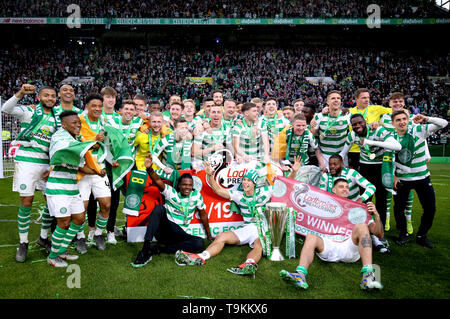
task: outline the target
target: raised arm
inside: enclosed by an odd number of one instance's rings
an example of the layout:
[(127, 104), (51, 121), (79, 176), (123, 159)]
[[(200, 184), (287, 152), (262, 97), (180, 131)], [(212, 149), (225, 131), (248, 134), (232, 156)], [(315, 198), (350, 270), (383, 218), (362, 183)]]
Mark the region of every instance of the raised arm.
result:
[(152, 180), (156, 185), (160, 191), (161, 192), (163, 192), (164, 191), (166, 187), (165, 184), (152, 168), (153, 163), (151, 154), (150, 156), (149, 154), (145, 159), (144, 162), (146, 169), (147, 172)]
[(394, 138), (394, 137), (391, 136), (387, 137), (385, 141), (377, 141), (366, 139), (364, 139), (363, 145), (376, 146), (381, 147), (387, 150), (396, 151), (400, 151), (402, 147), (400, 143)]
[(226, 199), (230, 199), (230, 195), (229, 191), (226, 190), (221, 188), (215, 180), (213, 175), (214, 171), (211, 166), (210, 163), (205, 161), (204, 163), (206, 175), (207, 175), (208, 181), (213, 191), (218, 195)]

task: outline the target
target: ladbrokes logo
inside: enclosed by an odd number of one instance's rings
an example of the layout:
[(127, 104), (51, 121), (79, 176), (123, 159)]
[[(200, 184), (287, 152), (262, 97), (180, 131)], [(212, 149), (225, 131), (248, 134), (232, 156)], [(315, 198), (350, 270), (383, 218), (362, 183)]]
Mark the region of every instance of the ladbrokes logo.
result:
[(247, 169), (246, 168), (238, 167), (232, 168), (234, 167), (227, 167), (218, 172), (218, 173), (215, 178), (216, 178), (217, 183), (222, 187), (226, 189), (230, 189), (237, 188), (240, 184), (242, 181), (243, 176), (244, 176), (247, 171)]
[(340, 216), (343, 212), (341, 205), (330, 197), (322, 193), (317, 192), (313, 190), (306, 184), (302, 183), (294, 185), (294, 192), (292, 192), (290, 196), (293, 203), (298, 207), (310, 214), (323, 218), (335, 218)]

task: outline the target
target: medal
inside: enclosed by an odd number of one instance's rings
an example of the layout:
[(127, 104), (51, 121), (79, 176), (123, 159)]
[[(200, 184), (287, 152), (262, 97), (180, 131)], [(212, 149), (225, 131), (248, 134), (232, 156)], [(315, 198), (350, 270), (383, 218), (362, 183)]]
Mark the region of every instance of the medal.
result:
[(370, 153), (369, 157), (371, 160), (375, 159), (376, 155), (374, 153)]
[(322, 140), (326, 137), (325, 136), (322, 132), (319, 137), (320, 137), (321, 141)]

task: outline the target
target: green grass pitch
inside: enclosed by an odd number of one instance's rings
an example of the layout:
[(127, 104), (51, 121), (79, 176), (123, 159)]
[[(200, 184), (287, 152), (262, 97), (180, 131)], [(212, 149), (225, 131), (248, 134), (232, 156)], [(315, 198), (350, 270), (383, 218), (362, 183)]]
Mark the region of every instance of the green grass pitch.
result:
[[(391, 229), (386, 236), (391, 245), (391, 254), (383, 255), (374, 251), (373, 262), (381, 267), (381, 281), (384, 286), (382, 291), (367, 293), (360, 291), (359, 287), (361, 263), (346, 264), (340, 263), (325, 263), (316, 258), (309, 270), (308, 282), (310, 289), (298, 290), (282, 281), (278, 274), (282, 268), (294, 272), (302, 244), (296, 244), (297, 258), (274, 263), (265, 258), (260, 262), (256, 277), (242, 277), (229, 273), (226, 269), (242, 263), (249, 251), (249, 247), (226, 247), (221, 254), (210, 260), (202, 267), (180, 267), (175, 264), (173, 255), (164, 254), (157, 256), (144, 268), (135, 269), (130, 266), (142, 244), (119, 241), (116, 246), (108, 246), (104, 252), (92, 248), (78, 260), (70, 263), (79, 266), (80, 288), (69, 288), (74, 281), (67, 269), (56, 269), (47, 264), (45, 252), (33, 243), (39, 237), (40, 225), (36, 222), (39, 206), (43, 204), (43, 198), (40, 193), (36, 196), (32, 212), (32, 222), (29, 235), (30, 249), (25, 263), (17, 263), (14, 258), (18, 243), (17, 216), (19, 201), (18, 194), (11, 191), (12, 178), (0, 179), (0, 299), (126, 299), (130, 298), (169, 299), (193, 299), (197, 298), (226, 299), (409, 299), (445, 299), (449, 298), (449, 260), (450, 164), (430, 164), (431, 176), (437, 199), (437, 212), (429, 237), (436, 247), (431, 250), (420, 247), (414, 240), (403, 247), (397, 246), (392, 239), (398, 235), (392, 213)], [(415, 232), (419, 226), (422, 210), (415, 195), (412, 219)], [(118, 213), (117, 226), (125, 224), (125, 215)]]

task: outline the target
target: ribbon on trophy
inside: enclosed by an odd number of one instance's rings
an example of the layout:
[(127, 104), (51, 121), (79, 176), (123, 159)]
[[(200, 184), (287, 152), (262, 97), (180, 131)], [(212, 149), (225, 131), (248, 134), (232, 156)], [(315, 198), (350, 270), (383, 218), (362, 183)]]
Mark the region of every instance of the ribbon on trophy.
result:
[(289, 259), (294, 258), (295, 258), (295, 228), (296, 212), (293, 208), (289, 207), (288, 208), (288, 214), (286, 224), (286, 255)]
[(254, 218), (260, 240), (262, 247), (262, 252), (263, 256), (267, 256), (269, 259), (271, 256), (271, 241), (270, 230), (266, 219), (263, 212), (263, 208), (259, 207), (258, 206), (255, 210)]

